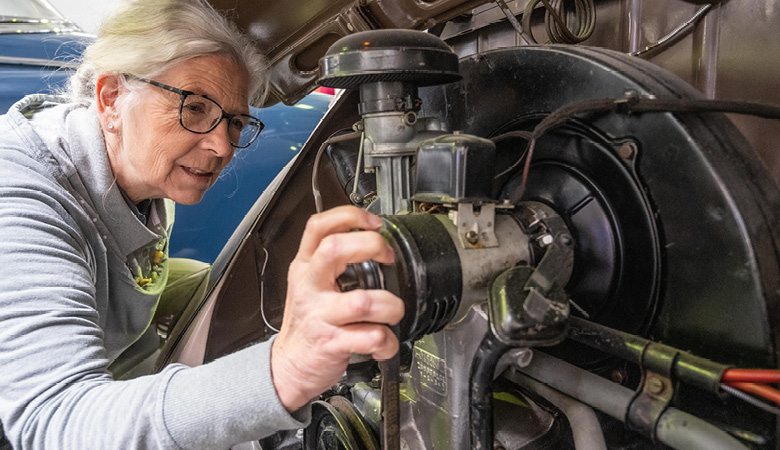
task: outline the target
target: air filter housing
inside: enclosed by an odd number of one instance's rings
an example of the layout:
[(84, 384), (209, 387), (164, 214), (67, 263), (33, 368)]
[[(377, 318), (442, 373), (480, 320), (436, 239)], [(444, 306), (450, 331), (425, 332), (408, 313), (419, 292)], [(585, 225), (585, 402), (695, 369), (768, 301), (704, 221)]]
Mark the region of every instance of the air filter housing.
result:
[(349, 89), (357, 89), (361, 84), (384, 81), (396, 81), (422, 86), (438, 85), (460, 80), (458, 69), (458, 59), (447, 44), (436, 36), (421, 31), (394, 29), (362, 31), (343, 37), (334, 43), (320, 60), (321, 77), (318, 84), (327, 87)]

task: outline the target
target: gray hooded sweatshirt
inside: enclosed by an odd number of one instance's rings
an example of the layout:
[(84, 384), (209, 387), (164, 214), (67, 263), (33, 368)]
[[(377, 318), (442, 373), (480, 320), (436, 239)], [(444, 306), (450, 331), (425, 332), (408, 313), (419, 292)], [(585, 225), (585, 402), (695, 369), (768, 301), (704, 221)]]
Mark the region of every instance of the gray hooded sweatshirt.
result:
[[(107, 367), (146, 331), (167, 276), (167, 243), (173, 220), (173, 202), (154, 199), (146, 225), (139, 221), (114, 181), (94, 106), (68, 103), (60, 97), (36, 95), (22, 99), (0, 118), (0, 421), (14, 449), (227, 449), (233, 444), (258, 439), (280, 429), (302, 428), (309, 417), (308, 407), (291, 416), (279, 402), (270, 375), (270, 342), (257, 344), (200, 367), (168, 366), (160, 373), (126, 381), (114, 381)], [(165, 253), (164, 261), (154, 265), (155, 251)], [(138, 278), (155, 279), (140, 287)]]

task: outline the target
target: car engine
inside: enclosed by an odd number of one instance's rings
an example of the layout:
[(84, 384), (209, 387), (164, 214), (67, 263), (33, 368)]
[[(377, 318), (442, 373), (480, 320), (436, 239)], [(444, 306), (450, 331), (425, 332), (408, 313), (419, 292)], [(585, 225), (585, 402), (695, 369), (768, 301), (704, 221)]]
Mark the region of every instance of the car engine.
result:
[[(311, 424), (305, 429), (234, 447), (261, 449), (778, 449), (778, 392), (767, 385), (777, 383), (778, 303), (780, 292), (780, 192), (755, 152), (725, 113), (778, 119), (780, 108), (752, 103), (711, 99), (657, 65), (610, 49), (569, 45), (521, 45), (498, 48), (461, 57), (432, 32), (378, 28), (352, 33), (333, 41), (318, 61), (318, 85), (343, 90), (296, 160), (261, 197), (213, 269), (217, 277), (205, 302), (192, 311), (181, 336), (161, 361), (186, 360), (187, 346), (198, 346), (205, 362), (273, 335), (283, 314), (286, 273), (308, 214), (349, 202), (383, 217), (383, 234), (395, 251), (395, 264), (353, 264), (339, 279), (340, 289), (379, 288), (393, 291), (406, 302), (406, 316), (395, 329), (403, 348), (394, 359), (377, 362), (356, 354), (342, 381), (313, 404)], [(204, 325), (202, 344), (194, 344), (199, 322)]]

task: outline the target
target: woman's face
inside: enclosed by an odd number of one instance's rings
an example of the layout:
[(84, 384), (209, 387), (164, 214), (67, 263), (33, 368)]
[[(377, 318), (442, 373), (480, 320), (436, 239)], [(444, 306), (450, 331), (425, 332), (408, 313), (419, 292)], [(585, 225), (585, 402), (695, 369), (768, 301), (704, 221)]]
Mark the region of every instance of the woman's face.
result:
[[(222, 120), (216, 128), (205, 134), (197, 134), (184, 129), (179, 122), (180, 95), (148, 84), (131, 107), (119, 108), (120, 127), (114, 146), (107, 138), (109, 159), (118, 183), (135, 203), (151, 198), (168, 198), (182, 204), (193, 204), (199, 202), (234, 155), (234, 149), (229, 142), (226, 120)], [(184, 61), (153, 79), (167, 85), (207, 96), (215, 101), (229, 114), (248, 114), (248, 76), (246, 70), (227, 57), (216, 55), (207, 55)]]

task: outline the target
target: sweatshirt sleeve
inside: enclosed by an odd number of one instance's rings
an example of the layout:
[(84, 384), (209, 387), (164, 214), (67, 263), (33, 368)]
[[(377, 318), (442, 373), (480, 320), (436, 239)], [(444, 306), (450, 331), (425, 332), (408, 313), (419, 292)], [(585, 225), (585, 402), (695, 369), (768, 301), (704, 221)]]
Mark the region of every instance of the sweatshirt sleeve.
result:
[(192, 368), (174, 364), (157, 374), (126, 381), (114, 381), (107, 369), (109, 363), (104, 346), (100, 315), (106, 313), (96, 307), (94, 278), (85, 241), (80, 231), (63, 207), (65, 193), (36, 161), (14, 156), (14, 149), (0, 148), (0, 262), (0, 420), (13, 449), (168, 449), (227, 448), (237, 443), (260, 438), (280, 429), (300, 428), (308, 418), (308, 409), (299, 411), (302, 422), (287, 413), (277, 398), (270, 375), (270, 342), (255, 345), (203, 366)]

